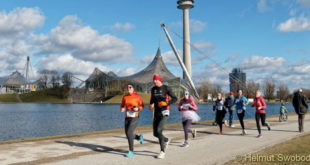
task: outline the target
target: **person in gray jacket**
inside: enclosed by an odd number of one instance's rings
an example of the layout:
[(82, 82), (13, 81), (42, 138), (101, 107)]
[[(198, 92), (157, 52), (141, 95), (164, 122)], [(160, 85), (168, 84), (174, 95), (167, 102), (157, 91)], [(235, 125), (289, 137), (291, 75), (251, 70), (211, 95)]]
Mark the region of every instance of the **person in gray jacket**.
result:
[(307, 112), (308, 106), (307, 102), (308, 100), (306, 96), (304, 94), (301, 88), (294, 93), (294, 94), (292, 102), (294, 108), (296, 113), (297, 113), (298, 117), (299, 132), (301, 133), (304, 132), (304, 126), (303, 128), (305, 115)]

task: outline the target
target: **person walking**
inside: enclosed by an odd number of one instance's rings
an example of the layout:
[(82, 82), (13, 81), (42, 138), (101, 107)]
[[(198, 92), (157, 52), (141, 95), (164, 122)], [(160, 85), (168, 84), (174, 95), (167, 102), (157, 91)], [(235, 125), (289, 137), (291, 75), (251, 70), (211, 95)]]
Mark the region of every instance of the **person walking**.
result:
[(157, 157), (159, 159), (163, 159), (165, 158), (165, 154), (167, 147), (171, 140), (163, 135), (164, 126), (169, 116), (170, 112), (170, 106), (168, 105), (175, 103), (177, 100), (177, 98), (169, 86), (163, 84), (163, 79), (158, 75), (154, 75), (153, 77), (154, 87), (152, 87), (151, 92), (151, 97), (150, 102), (149, 109), (152, 110), (154, 109), (153, 124), (153, 132), (154, 136), (158, 138), (160, 146), (160, 152)]
[(243, 97), (243, 93), (242, 90), (239, 90), (238, 93), (238, 97), (236, 97), (235, 102), (237, 113), (238, 118), (242, 129), (242, 134), (240, 135), (246, 135), (246, 133), (243, 119), (244, 119), (246, 108), (246, 106), (248, 103), (247, 99), (244, 95)]
[(308, 106), (307, 101), (308, 103), (308, 99), (304, 94), (301, 88), (294, 93), (294, 94), (292, 102), (294, 108), (296, 113), (298, 116), (298, 121), (299, 131), (300, 133), (304, 132), (304, 119), (307, 112)]
[(225, 100), (224, 105), (226, 108), (229, 114), (228, 119), (229, 123), (229, 127), (234, 127), (233, 122), (233, 112), (235, 109), (235, 100), (234, 93), (232, 92), (230, 92), (228, 97)]
[(258, 89), (256, 92), (256, 96), (253, 103), (252, 107), (255, 107), (256, 109), (255, 117), (256, 121), (257, 129), (259, 134), (258, 134), (257, 138), (258, 138), (262, 137), (260, 123), (259, 123), (261, 119), (262, 126), (266, 126), (270, 132), (271, 128), (269, 124), (270, 123), (266, 123), (266, 111), (267, 106), (264, 99), (261, 95), (261, 93)]
[(219, 127), (220, 131), (219, 130), (219, 134), (223, 134), (222, 128), (223, 122), (224, 116), (225, 118), (226, 110), (224, 106), (224, 98), (221, 93), (219, 93), (217, 94), (217, 98), (214, 102), (213, 107), (213, 111), (216, 111), (216, 122)]
[(193, 140), (195, 138), (197, 133), (196, 129), (191, 130), (190, 127), (193, 121), (195, 122), (200, 120), (200, 118), (195, 111), (199, 110), (198, 109), (198, 108), (193, 97), (188, 93), (190, 92), (186, 90), (184, 93), (184, 98), (180, 100), (178, 107), (179, 110), (181, 114), (182, 120), (182, 125), (183, 127), (185, 140), (181, 147), (189, 147), (188, 138), (188, 134), (189, 132), (192, 133)]
[(128, 86), (127, 84), (127, 89), (128, 93), (127, 94), (123, 96), (122, 101), (120, 108), (122, 112), (125, 112), (125, 133), (128, 140), (129, 147), (129, 151), (128, 152), (125, 156), (129, 158), (134, 156), (134, 139), (139, 140), (141, 145), (142, 144), (144, 143), (144, 134), (138, 135), (135, 134), (135, 130), (138, 124), (139, 120), (139, 115), (140, 117), (139, 111), (143, 110), (144, 106), (143, 101), (141, 98), (134, 89), (133, 85), (129, 84)]

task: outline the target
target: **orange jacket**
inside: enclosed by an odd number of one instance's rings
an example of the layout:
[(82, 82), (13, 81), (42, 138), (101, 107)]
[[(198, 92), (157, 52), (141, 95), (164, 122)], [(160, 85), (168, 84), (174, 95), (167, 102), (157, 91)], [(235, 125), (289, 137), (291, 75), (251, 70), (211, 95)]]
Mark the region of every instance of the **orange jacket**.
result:
[(135, 113), (135, 117), (139, 117), (139, 112), (140, 111), (142, 110), (143, 110), (144, 106), (142, 98), (141, 98), (135, 91), (131, 94), (128, 93), (127, 95), (123, 96), (122, 101), (122, 103), (120, 107), (120, 110), (125, 107), (126, 111), (125, 115), (126, 115), (127, 118), (127, 111), (133, 111), (134, 106), (135, 107), (139, 107), (137, 108), (140, 110), (136, 112)]

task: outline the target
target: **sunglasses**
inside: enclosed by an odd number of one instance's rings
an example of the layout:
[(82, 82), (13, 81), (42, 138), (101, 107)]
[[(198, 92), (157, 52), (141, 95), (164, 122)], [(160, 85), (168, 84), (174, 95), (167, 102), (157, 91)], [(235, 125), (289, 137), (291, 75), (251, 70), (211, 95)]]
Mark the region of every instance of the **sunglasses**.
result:
[(187, 93), (185, 93), (185, 95), (190, 95)]
[(134, 88), (132, 86), (128, 86), (128, 89)]

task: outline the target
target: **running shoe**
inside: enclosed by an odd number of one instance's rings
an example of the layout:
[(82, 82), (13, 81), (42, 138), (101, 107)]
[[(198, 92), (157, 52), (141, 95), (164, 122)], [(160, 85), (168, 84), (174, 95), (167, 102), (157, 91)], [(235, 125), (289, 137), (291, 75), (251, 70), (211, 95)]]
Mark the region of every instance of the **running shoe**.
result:
[(157, 156), (158, 159), (164, 159), (165, 157), (165, 152), (161, 151)]
[(192, 135), (193, 139), (195, 139), (197, 135), (197, 130), (195, 129), (192, 130)]
[(134, 156), (134, 153), (132, 151), (128, 151), (128, 152), (125, 156), (125, 157), (130, 158)]
[(190, 147), (189, 146), (188, 142), (185, 142), (180, 146), (186, 148), (186, 147)]
[(142, 134), (141, 133), (139, 141), (141, 145), (142, 144), (144, 143), (144, 135)]

